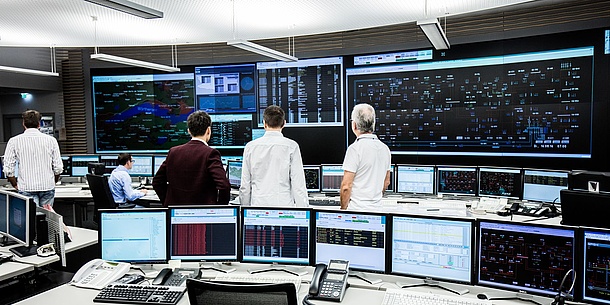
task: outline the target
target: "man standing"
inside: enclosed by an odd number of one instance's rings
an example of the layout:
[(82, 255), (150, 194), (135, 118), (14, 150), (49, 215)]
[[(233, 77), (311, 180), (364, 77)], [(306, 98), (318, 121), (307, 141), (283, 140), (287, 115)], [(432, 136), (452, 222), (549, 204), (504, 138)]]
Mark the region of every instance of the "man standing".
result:
[(169, 151), (166, 159), (162, 164), (153, 179), (153, 188), (164, 206), (174, 205), (195, 204), (228, 204), (230, 197), (230, 185), (222, 164), (220, 152), (208, 146), (211, 135), (211, 118), (205, 111), (195, 111), (187, 119), (188, 132), (193, 138), (185, 144), (173, 147)]
[(131, 177), (128, 171), (132, 169), (134, 162), (131, 154), (124, 153), (119, 155), (117, 161), (118, 165), (112, 172), (108, 181), (112, 195), (116, 204), (121, 205), (132, 203), (138, 199), (146, 195), (147, 190), (134, 191), (131, 185), (132, 181)]
[(344, 174), (341, 186), (340, 193), (341, 209), (349, 209), (368, 210), (375, 209), (382, 198), (383, 192), (388, 186), (390, 182), (391, 156), (390, 149), (373, 134), (375, 127), (375, 111), (371, 105), (362, 103), (355, 106), (351, 114), (351, 127), (353, 132), (357, 137), (354, 143), (349, 146), (346, 153), (343, 164)]
[[(34, 202), (41, 207), (49, 208), (53, 205), (55, 192), (55, 183), (59, 180), (59, 176), (63, 170), (63, 165), (57, 140), (52, 136), (41, 133), (39, 129), (42, 116), (37, 110), (28, 110), (22, 113), (23, 123), (25, 130), (22, 134), (13, 137), (8, 141), (5, 152), (4, 163), (4, 172), (8, 180), (15, 189), (20, 193), (33, 198)], [(14, 171), (18, 165), (18, 174)]]
[(240, 193), (240, 202), (242, 206), (307, 206), (308, 202), (305, 178), (299, 145), (294, 141), (284, 137), (281, 132), (285, 124), (285, 114), (282, 108), (272, 105), (265, 109), (263, 116), (265, 132), (264, 136), (248, 143), (244, 148)]

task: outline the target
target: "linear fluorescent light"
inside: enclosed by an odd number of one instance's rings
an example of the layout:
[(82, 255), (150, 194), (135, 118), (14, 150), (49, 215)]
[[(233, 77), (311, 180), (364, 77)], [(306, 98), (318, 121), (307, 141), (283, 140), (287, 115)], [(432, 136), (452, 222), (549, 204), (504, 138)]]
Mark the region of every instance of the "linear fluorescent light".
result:
[(42, 76), (59, 76), (59, 74), (60, 73), (37, 70), (21, 68), (5, 66), (0, 66), (0, 71), (4, 71), (11, 72), (26, 74)]
[(103, 6), (146, 19), (163, 18), (163, 12), (144, 6), (125, 0), (85, 0), (85, 1)]
[(91, 54), (90, 58), (104, 61), (109, 62), (127, 65), (146, 68), (163, 71), (170, 72), (179, 72), (180, 68), (164, 65), (143, 61), (127, 58), (105, 54), (99, 53)]
[(255, 43), (244, 40), (235, 40), (231, 41), (227, 41), (227, 45), (232, 46), (248, 51), (279, 60), (287, 62), (293, 62), (298, 61), (298, 58), (275, 50), (271, 49)]
[(450, 45), (448, 40), (437, 18), (433, 19), (429, 19), (425, 20), (417, 21), (417, 24), (422, 30), (428, 39), (435, 48), (435, 49), (440, 50), (449, 49)]

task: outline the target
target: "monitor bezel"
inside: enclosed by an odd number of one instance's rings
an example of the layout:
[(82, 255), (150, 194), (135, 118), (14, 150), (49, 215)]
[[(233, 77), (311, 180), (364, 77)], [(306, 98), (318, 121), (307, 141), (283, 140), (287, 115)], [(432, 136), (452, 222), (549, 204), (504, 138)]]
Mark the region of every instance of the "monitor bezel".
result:
[[(437, 173), (437, 166), (435, 165), (430, 165), (408, 164), (397, 164), (395, 168), (396, 191), (395, 192), (403, 194), (427, 195), (435, 195), (437, 190), (437, 183), (436, 179), (438, 178)], [(432, 181), (432, 191), (431, 193), (419, 192), (403, 192), (398, 189), (398, 174), (401, 167), (411, 167), (428, 168), (432, 168), (432, 176), (433, 174)]]
[[(523, 196), (524, 172), (522, 168), (514, 167), (507, 167), (485, 166), (479, 166), (477, 169), (477, 196), (481, 197), (504, 198), (512, 199), (516, 199), (520, 200)], [(514, 190), (516, 194), (514, 194), (511, 196), (506, 195), (488, 194), (481, 194), (481, 177), (483, 172), (494, 172), (494, 170), (501, 171), (518, 171), (517, 176), (519, 180), (515, 183)]]
[(4, 196), (6, 204), (4, 214), (5, 221), (6, 225), (4, 228), (0, 227), (0, 238), (6, 236), (8, 236), (8, 229), (9, 223), (8, 210), (9, 212), (8, 205), (9, 207), (8, 193), (9, 191), (0, 189), (0, 196)]
[[(158, 155), (153, 155), (153, 176), (156, 175), (157, 172), (160, 167), (166, 159), (167, 157), (167, 155), (162, 155), (156, 154)], [(158, 160), (163, 157), (163, 161), (159, 164), (156, 163), (160, 161)]]
[(232, 189), (239, 189), (241, 186), (241, 177), (242, 179), (241, 175), (239, 179), (239, 184), (232, 183), (230, 177), (230, 170), (232, 166), (230, 165), (234, 164), (238, 164), (237, 163), (241, 164), (240, 168), (241, 168), (243, 172), (243, 160), (227, 160), (227, 162), (226, 175)]
[(74, 157), (88, 157), (97, 158), (97, 160), (95, 161), (88, 161), (90, 164), (90, 162), (94, 162), (98, 163), (100, 162), (100, 158), (99, 155), (95, 154), (74, 154), (70, 156), (72, 161), (72, 166), (70, 176), (73, 177), (85, 177), (88, 172), (88, 167), (86, 167), (87, 169), (85, 174), (83, 175), (76, 175), (74, 172), (75, 167), (74, 164)]
[[(566, 175), (566, 179), (569, 179), (569, 175), (570, 172), (566, 170), (544, 169), (536, 168), (523, 168), (522, 171), (523, 175), (522, 176), (522, 186), (523, 184), (522, 191), (522, 199), (520, 200), (535, 202), (556, 203), (560, 203), (560, 199), (559, 195), (555, 200), (557, 201), (543, 201), (539, 200), (527, 199), (525, 197), (525, 181), (526, 171), (535, 171), (546, 172), (561, 173), (565, 173)], [(568, 189), (569, 187), (569, 180), (568, 181), (568, 185), (563, 189)]]
[[(340, 191), (340, 187), (336, 189), (332, 188), (324, 188), (324, 184), (323, 180), (324, 176), (324, 167), (326, 166), (330, 166), (339, 167), (342, 169), (343, 173), (344, 171), (342, 168), (343, 165), (341, 164), (321, 164), (320, 167), (320, 184), (321, 192), (338, 192)], [(345, 174), (342, 174), (342, 178), (344, 175)]]
[[(442, 165), (444, 166), (436, 166), (436, 181), (435, 185), (437, 194), (440, 195), (469, 196), (477, 196), (478, 192), (478, 167), (474, 166), (448, 166)], [(474, 184), (474, 189), (472, 193), (455, 192), (447, 191), (442, 191), (440, 186), (441, 182), (441, 172), (444, 170), (449, 170), (454, 169), (466, 171), (474, 171), (476, 180)]]
[[(146, 158), (150, 158), (150, 167), (148, 172), (143, 174), (144, 173), (137, 173), (131, 170), (129, 172), (130, 176), (135, 177), (153, 177), (154, 175), (154, 156), (149, 154), (132, 154), (132, 161), (133, 159)], [(138, 166), (138, 163), (136, 159), (135, 164), (135, 165), (132, 166)]]
[[(11, 239), (23, 246), (28, 247), (32, 246), (35, 238), (35, 226), (36, 208), (36, 204), (32, 198), (15, 192), (7, 192), (7, 231), (6, 235)], [(17, 198), (25, 201), (26, 214), (25, 221), (25, 241), (11, 233), (10, 226), (10, 204), (11, 197)]]
[[(606, 305), (610, 304), (610, 296), (605, 300), (594, 299), (590, 297), (585, 297), (587, 283), (586, 272), (587, 265), (586, 258), (586, 253), (587, 243), (585, 237), (586, 232), (607, 234), (610, 235), (610, 229), (583, 226), (579, 228), (579, 241), (577, 249), (582, 250), (577, 252), (579, 266), (574, 269), (577, 276), (577, 282), (574, 286), (574, 290), (573, 294), (577, 301), (584, 302), (588, 304), (601, 304)], [(567, 290), (570, 287), (563, 287)], [(581, 278), (578, 278), (579, 273)]]
[(317, 165), (304, 165), (303, 168), (304, 172), (306, 170), (316, 170), (318, 174), (317, 180), (318, 188), (316, 189), (311, 189), (307, 188), (307, 192), (310, 193), (317, 193), (321, 192), (321, 166)]
[[(70, 177), (72, 173), (72, 156), (70, 155), (61, 155), (62, 162), (64, 167), (62, 173), (59, 175), (62, 177)], [(64, 162), (64, 158), (67, 158), (67, 161), (68, 162)], [(69, 165), (67, 166), (66, 167), (66, 163)]]

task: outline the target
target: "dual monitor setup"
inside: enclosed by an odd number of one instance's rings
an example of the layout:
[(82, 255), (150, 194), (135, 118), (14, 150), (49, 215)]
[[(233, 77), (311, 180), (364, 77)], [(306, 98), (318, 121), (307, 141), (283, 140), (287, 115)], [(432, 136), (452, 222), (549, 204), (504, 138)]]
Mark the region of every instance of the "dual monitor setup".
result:
[[(610, 258), (610, 230), (571, 226), (559, 226), (480, 219), (368, 212), (321, 210), (302, 208), (215, 206), (172, 206), (164, 209), (100, 210), (99, 240), (102, 259), (140, 264), (166, 263), (170, 260), (212, 263), (244, 262), (266, 264), (261, 270), (291, 271), (303, 266), (309, 266), (335, 259), (349, 260), (353, 275), (362, 274), (364, 280), (375, 281), (374, 273), (382, 273), (414, 277), (405, 286), (433, 285), (459, 293), (465, 293), (463, 288), (457, 289), (455, 284), (477, 285), (508, 290), (516, 297), (522, 292), (551, 298), (559, 293), (561, 280), (570, 269), (575, 270), (577, 289), (574, 293), (576, 299), (610, 304), (610, 290), (607, 286), (607, 262)], [(372, 272), (364, 275), (361, 271)]]
[[(108, 175), (117, 167), (118, 161), (118, 154), (100, 155), (89, 154), (85, 155), (61, 155), (64, 169), (61, 175), (67, 177), (84, 177), (89, 171), (89, 163), (100, 163), (104, 165), (105, 169), (105, 174)], [(141, 155), (132, 155), (133, 162), (133, 166), (130, 172), (130, 176), (141, 177), (152, 177), (156, 172), (166, 158), (166, 155)]]
[(33, 244), (36, 239), (36, 206), (33, 200), (29, 197), (10, 191), (0, 191), (0, 246), (7, 246), (15, 244), (20, 246), (9, 249), (14, 253), (20, 256), (27, 256), (36, 254), (36, 246)]

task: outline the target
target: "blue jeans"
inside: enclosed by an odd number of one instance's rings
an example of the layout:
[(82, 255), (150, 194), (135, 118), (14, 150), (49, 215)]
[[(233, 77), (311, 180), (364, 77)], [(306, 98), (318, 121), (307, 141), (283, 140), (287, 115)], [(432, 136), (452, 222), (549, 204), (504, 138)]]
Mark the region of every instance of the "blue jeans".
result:
[(33, 191), (33, 192), (18, 190), (19, 193), (29, 197), (32, 197), (34, 201), (39, 207), (43, 207), (44, 205), (48, 205), (52, 206), (54, 202), (54, 200), (55, 190), (41, 191)]

